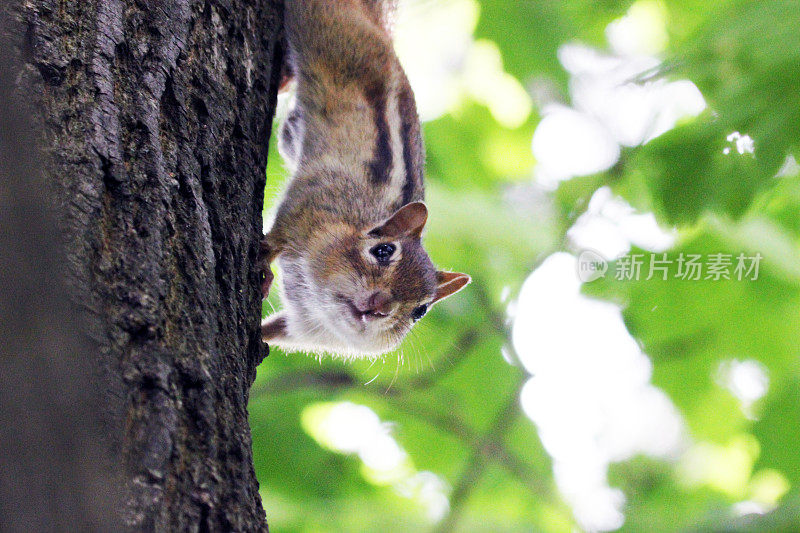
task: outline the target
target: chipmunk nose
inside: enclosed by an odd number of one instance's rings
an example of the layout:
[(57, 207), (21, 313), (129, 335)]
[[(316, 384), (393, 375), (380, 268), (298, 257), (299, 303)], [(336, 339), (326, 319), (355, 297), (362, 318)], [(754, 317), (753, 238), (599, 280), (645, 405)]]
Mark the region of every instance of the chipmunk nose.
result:
[(392, 309), (392, 302), (391, 295), (384, 291), (378, 291), (373, 293), (362, 301), (356, 303), (356, 307), (364, 320), (365, 319), (382, 318), (388, 316)]

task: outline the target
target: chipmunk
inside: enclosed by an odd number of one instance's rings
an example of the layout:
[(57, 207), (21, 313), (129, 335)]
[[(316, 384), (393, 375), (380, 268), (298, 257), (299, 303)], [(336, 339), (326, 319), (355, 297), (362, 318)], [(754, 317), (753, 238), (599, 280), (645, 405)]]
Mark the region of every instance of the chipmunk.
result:
[(423, 201), (424, 150), (414, 96), (393, 48), (389, 26), (392, 0), (288, 0), (284, 11), (288, 49), (287, 71), (296, 86), (294, 105), (279, 131), (279, 149), (293, 175), (279, 204), (273, 224), (261, 243), (261, 260), (264, 271), (263, 296), (267, 297), (273, 276), (269, 265), (277, 258), (283, 272), (283, 310), (268, 317), (262, 324), (262, 340), (288, 350), (335, 353), (353, 357), (380, 355), (393, 349), (433, 304), (458, 291), (470, 282), (469, 275), (436, 270), (420, 240), (429, 213)]

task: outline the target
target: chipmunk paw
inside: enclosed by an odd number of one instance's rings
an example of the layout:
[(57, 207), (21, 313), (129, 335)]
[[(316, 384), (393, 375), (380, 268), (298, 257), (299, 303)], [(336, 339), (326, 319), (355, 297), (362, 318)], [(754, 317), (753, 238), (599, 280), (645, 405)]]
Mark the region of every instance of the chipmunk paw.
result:
[(266, 239), (262, 239), (260, 242), (258, 258), (258, 262), (261, 276), (261, 287), (262, 299), (267, 299), (274, 277), (274, 275), (271, 270), (271, 260), (270, 247), (266, 241)]

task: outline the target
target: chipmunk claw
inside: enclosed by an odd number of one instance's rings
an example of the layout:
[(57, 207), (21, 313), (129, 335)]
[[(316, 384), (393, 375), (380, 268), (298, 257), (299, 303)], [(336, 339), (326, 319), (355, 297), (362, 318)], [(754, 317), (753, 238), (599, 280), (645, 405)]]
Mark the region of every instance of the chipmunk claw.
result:
[(271, 249), (266, 239), (262, 239), (259, 246), (258, 263), (259, 263), (261, 278), (261, 287), (262, 299), (267, 299), (274, 277), (274, 275), (271, 270)]
[(262, 299), (266, 299), (269, 295), (269, 293), (274, 276), (269, 267), (267, 267), (262, 273), (263, 277), (262, 281), (261, 286)]

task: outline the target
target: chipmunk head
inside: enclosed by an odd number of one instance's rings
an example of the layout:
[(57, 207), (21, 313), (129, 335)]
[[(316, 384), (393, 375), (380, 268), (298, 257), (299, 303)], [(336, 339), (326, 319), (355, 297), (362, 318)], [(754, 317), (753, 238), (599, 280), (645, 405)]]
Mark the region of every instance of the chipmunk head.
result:
[[(285, 297), (290, 300), (305, 289), (315, 296), (315, 302), (302, 302), (303, 310), (287, 308), (287, 340), (273, 339), (275, 344), (315, 351), (327, 351), (360, 355), (373, 355), (387, 352), (398, 345), (414, 324), (423, 317), (433, 304), (458, 291), (471, 281), (467, 274), (437, 271), (421, 243), (421, 233), (427, 219), (427, 208), (423, 202), (413, 202), (402, 207), (386, 220), (372, 227), (351, 228), (346, 231), (326, 231), (312, 249), (304, 272), (284, 268), (285, 282)], [(307, 276), (294, 289), (291, 276)]]

